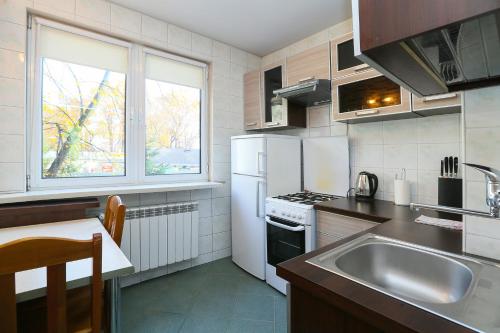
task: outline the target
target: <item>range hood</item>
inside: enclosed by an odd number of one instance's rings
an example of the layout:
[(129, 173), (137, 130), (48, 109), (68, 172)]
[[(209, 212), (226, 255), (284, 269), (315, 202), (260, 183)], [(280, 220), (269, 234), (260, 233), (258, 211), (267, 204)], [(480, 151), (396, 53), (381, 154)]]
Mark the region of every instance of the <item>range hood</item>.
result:
[[(448, 1), (444, 0), (417, 1), (418, 5), (425, 7), (412, 12), (408, 2), (403, 6), (396, 7), (398, 0), (384, 0), (380, 1), (364, 0), (354, 0), (353, 5), (353, 14), (360, 13), (353, 21), (354, 31), (355, 56), (373, 67), (392, 80), (420, 96), (427, 96), (500, 84), (500, 2), (496, 1), (475, 0), (467, 3), (463, 0)], [(406, 19), (396, 19), (384, 27), (382, 20), (388, 20), (393, 15)], [(371, 36), (364, 35), (369, 28), (375, 28)], [(383, 17), (378, 17), (379, 13), (384, 13)], [(419, 19), (417, 25), (410, 26)], [(369, 10), (371, 17), (367, 18)]]
[(324, 79), (308, 79), (310, 80), (300, 81), (295, 85), (275, 90), (272, 92), (277, 96), (285, 98), (289, 101), (299, 105), (306, 106), (306, 107), (319, 105), (329, 103), (331, 102), (331, 85), (330, 80)]

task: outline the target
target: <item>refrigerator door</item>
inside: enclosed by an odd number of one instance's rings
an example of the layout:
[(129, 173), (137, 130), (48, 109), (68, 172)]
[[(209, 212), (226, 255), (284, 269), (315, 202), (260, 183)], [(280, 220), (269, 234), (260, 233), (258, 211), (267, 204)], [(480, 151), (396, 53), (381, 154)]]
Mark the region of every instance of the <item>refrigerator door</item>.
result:
[(231, 166), (233, 174), (247, 175), (261, 177), (265, 175), (265, 145), (266, 139), (262, 137), (251, 137), (247, 138), (243, 137), (239, 137), (231, 139)]
[(264, 218), (265, 214), (264, 202), (266, 195), (266, 185), (263, 178), (237, 174), (233, 174), (231, 184), (231, 212), (232, 234), (232, 260), (239, 266), (251, 274), (263, 280), (265, 279), (265, 222)]
[(346, 196), (348, 190), (350, 185), (349, 180), (350, 173), (348, 141), (347, 137), (319, 137), (317, 138), (308, 138), (303, 140), (304, 172), (304, 189), (309, 191), (329, 194), (341, 196)]

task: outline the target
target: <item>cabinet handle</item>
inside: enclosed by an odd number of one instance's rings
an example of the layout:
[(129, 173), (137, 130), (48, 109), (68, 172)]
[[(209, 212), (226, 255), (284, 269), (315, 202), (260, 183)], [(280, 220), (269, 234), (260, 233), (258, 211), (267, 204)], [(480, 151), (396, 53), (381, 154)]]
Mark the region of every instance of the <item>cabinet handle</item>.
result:
[(379, 110), (368, 110), (366, 111), (359, 111), (355, 112), (355, 115), (358, 116), (367, 116), (377, 114), (379, 113)]
[(433, 96), (424, 97), (423, 100), (423, 102), (429, 102), (439, 100), (449, 99), (457, 97), (457, 93), (448, 93), (450, 94), (445, 94)]
[(249, 123), (246, 123), (246, 126), (253, 126), (257, 125), (257, 122), (253, 122)]
[(313, 76), (309, 76), (311, 77), (308, 77), (298, 80), (299, 85), (301, 83), (302, 83), (313, 80), (316, 78)]
[(265, 124), (267, 125), (265, 126), (271, 127), (275, 126), (279, 126), (281, 124), (278, 122), (269, 122)]
[(369, 69), (371, 67), (367, 64), (362, 64), (364, 65), (360, 65), (355, 69), (353, 70), (356, 72), (358, 72)]

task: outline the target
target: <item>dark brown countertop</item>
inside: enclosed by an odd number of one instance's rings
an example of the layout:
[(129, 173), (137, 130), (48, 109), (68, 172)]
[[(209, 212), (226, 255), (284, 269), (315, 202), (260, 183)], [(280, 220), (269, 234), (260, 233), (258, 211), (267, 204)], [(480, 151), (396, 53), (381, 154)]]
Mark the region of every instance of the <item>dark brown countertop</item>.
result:
[[(462, 326), (350, 280), (305, 262), (310, 258), (325, 252), (358, 237), (361, 233), (279, 264), (277, 268), (277, 274), (291, 283), (332, 305), (361, 318), (387, 332), (474, 332)], [(413, 222), (422, 212), (411, 211), (408, 207), (394, 205), (392, 202), (378, 200), (360, 201), (353, 198), (333, 200), (315, 205), (315, 209), (383, 223), (362, 233), (372, 233), (453, 253), (462, 254), (462, 232)], [(434, 215), (434, 212), (425, 211), (425, 215)]]

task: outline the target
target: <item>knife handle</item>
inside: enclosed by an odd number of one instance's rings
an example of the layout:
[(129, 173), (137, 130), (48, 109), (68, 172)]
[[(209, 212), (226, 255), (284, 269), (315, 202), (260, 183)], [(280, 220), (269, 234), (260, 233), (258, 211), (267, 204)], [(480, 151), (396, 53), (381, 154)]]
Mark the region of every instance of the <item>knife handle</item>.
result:
[(449, 164), (449, 176), (452, 177), (453, 177), (453, 156), (449, 156), (448, 162)]
[(448, 173), (449, 171), (448, 167), (449, 167), (448, 157), (445, 157), (444, 160), (444, 166), (445, 172), (445, 176), (448, 177)]
[(454, 173), (455, 177), (458, 177), (458, 157), (454, 157), (453, 164), (454, 162)]

